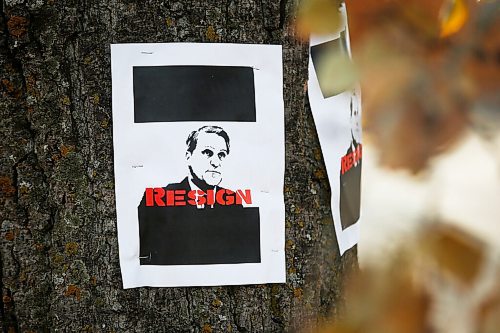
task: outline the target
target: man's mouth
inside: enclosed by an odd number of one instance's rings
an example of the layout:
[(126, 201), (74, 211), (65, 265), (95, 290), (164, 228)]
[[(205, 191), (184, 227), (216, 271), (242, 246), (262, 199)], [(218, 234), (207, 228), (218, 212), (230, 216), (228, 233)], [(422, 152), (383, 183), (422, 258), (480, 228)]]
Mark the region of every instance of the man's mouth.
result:
[(211, 170), (207, 170), (206, 173), (211, 173), (212, 175), (216, 174), (220, 175), (221, 173), (219, 171)]

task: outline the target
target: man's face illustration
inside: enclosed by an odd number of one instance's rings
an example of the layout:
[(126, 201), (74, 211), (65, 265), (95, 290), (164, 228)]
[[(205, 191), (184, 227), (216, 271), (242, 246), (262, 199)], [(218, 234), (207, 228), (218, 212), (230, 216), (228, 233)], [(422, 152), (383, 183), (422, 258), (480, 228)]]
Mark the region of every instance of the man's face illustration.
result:
[(192, 175), (202, 181), (211, 186), (219, 185), (222, 180), (222, 165), (228, 153), (226, 143), (224, 138), (215, 133), (208, 133), (203, 132), (199, 133), (196, 147), (192, 153), (187, 152), (187, 159)]
[(353, 94), (351, 98), (351, 114), (350, 118), (352, 135), (357, 142), (361, 142), (361, 117), (358, 98), (356, 94)]

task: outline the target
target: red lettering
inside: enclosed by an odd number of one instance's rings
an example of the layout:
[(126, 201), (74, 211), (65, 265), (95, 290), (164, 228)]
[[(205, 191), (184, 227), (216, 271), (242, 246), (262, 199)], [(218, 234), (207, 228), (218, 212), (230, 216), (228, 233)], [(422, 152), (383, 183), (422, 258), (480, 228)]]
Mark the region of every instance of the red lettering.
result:
[(153, 196), (153, 188), (146, 188), (145, 195), (145, 200), (146, 206), (148, 206), (149, 207), (154, 205)]
[(191, 205), (201, 205), (205, 204), (206, 201), (205, 194), (206, 193), (201, 190), (192, 190), (188, 192), (188, 198), (190, 198), (191, 199), (187, 201)]
[(221, 205), (226, 205), (226, 203), (224, 199), (224, 195), (226, 191), (227, 190), (218, 190), (216, 194), (216, 202)]
[(353, 152), (347, 154), (341, 158), (341, 174), (343, 174), (348, 171), (362, 159), (362, 146), (360, 143), (354, 150)]
[(186, 191), (184, 190), (175, 190), (174, 193), (174, 202), (175, 206), (185, 206), (186, 204), (185, 197)]
[(236, 203), (236, 204), (241, 205), (243, 200), (247, 204), (252, 204), (251, 193), (252, 192), (248, 189), (246, 189), (244, 194), (242, 190), (237, 190)]
[(154, 188), (154, 200), (157, 206), (165, 206), (165, 202), (161, 198), (165, 196), (165, 190), (162, 188)]
[(192, 190), (188, 192), (187, 195), (189, 199), (188, 200), (188, 204), (192, 205), (196, 205), (197, 203), (196, 198), (197, 200), (197, 194), (196, 190)]
[(206, 198), (206, 204), (210, 206), (213, 206), (215, 203), (215, 199), (214, 190), (210, 189), (207, 191)]
[(174, 191), (172, 190), (167, 190), (166, 193), (166, 205), (169, 206), (173, 206), (175, 205), (174, 200)]
[(225, 201), (226, 205), (233, 205), (235, 202), (235, 192), (234, 192), (230, 190), (226, 190), (226, 192)]
[[(156, 206), (162, 207), (167, 206), (184, 206), (189, 205), (193, 206), (208, 205), (212, 206), (216, 203), (222, 205), (232, 205), (236, 204), (240, 205), (245, 204), (252, 204), (251, 190), (247, 189), (243, 190), (239, 189), (235, 191), (225, 189), (221, 189), (217, 191), (211, 189), (206, 192), (198, 189), (189, 191), (183, 190), (166, 190), (163, 188), (145, 188), (145, 203), (147, 207)], [(344, 163), (344, 157), (342, 160), (342, 171), (346, 170), (347, 163)]]

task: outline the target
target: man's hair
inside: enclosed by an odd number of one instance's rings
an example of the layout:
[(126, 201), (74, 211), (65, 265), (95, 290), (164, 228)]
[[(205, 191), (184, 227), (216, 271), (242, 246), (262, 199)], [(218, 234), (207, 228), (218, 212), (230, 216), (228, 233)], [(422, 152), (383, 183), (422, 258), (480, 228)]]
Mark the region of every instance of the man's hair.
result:
[(191, 132), (186, 141), (187, 147), (187, 152), (193, 153), (192, 152), (196, 149), (199, 133), (213, 133), (218, 135), (222, 137), (225, 141), (227, 149), (227, 154), (229, 154), (230, 143), (229, 142), (229, 137), (227, 133), (221, 127), (215, 126), (204, 126), (193, 132)]

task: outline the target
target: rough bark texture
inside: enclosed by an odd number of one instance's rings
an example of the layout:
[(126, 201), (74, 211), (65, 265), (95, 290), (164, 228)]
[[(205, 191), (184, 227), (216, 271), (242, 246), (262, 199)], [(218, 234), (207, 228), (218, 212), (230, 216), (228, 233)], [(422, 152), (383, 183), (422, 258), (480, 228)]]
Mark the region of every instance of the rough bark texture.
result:
[[(1, 289), (3, 293), (1, 315), (4, 330), (10, 332), (90, 332), (271, 332), (294, 331), (306, 323), (314, 323), (327, 314), (336, 313), (341, 305), (342, 279), (346, 272), (357, 265), (356, 249), (339, 256), (329, 208), (329, 186), (305, 90), (308, 46), (296, 40), (290, 26), (295, 10), (293, 1), (235, 0), (182, 0), (176, 1), (98, 0), (4, 0), (0, 23), (0, 80), (1, 164), (0, 168), (1, 212)], [(287, 284), (202, 288), (142, 288), (123, 290), (119, 268), (114, 193), (111, 103), (110, 42), (220, 42), (283, 44), (286, 142), (286, 170), (285, 179)]]

